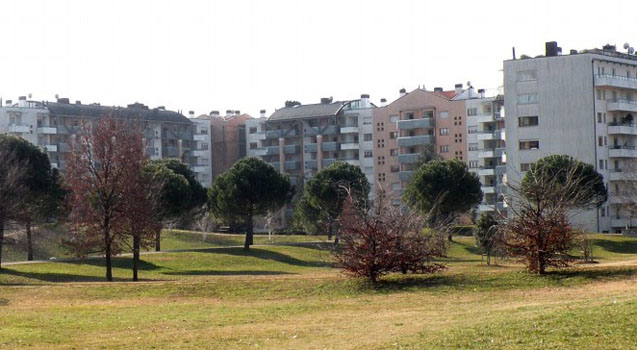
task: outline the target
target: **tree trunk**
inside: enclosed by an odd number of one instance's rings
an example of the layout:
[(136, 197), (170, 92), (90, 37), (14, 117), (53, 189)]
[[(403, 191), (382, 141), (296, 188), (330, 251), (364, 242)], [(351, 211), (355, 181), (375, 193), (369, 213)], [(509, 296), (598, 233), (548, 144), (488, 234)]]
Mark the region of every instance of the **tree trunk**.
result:
[(491, 256), (489, 252), (487, 252), (487, 265), (490, 265), (490, 260)]
[(161, 239), (161, 229), (157, 231), (155, 235), (155, 251), (159, 252), (161, 249), (160, 241)]
[(113, 281), (112, 272), (111, 250), (111, 243), (109, 239), (109, 235), (108, 233), (104, 233), (105, 254), (106, 270), (106, 277), (107, 281), (111, 282)]
[(1, 269), (2, 258), (3, 242), (4, 235), (5, 219), (4, 214), (0, 209), (0, 271)]
[(333, 224), (329, 223), (328, 228), (328, 240), (331, 240), (333, 235), (333, 232), (332, 225)]
[(140, 257), (140, 237), (136, 234), (133, 238), (133, 281), (138, 281), (138, 265)]
[(31, 262), (34, 258), (33, 254), (32, 233), (31, 228), (31, 224), (30, 220), (27, 220), (25, 226), (26, 224), (26, 229), (27, 249), (27, 260)]
[(253, 245), (253, 220), (252, 215), (248, 215), (247, 221), (246, 224), (246, 234), (244, 246), (244, 250), (249, 250), (251, 245)]

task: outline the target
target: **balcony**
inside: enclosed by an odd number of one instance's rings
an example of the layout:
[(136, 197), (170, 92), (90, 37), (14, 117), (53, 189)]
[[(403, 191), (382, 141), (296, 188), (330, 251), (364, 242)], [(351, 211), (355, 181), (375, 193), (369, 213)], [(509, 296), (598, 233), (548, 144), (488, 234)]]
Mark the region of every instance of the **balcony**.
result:
[(279, 153), (279, 146), (268, 146), (270, 147), (265, 147), (265, 155), (278, 155)]
[(51, 168), (54, 168), (59, 169), (58, 167), (58, 163), (52, 162), (51, 164)]
[(434, 123), (432, 118), (424, 118), (420, 119), (416, 119), (402, 120), (397, 121), (397, 128), (400, 130), (407, 130), (419, 128), (432, 128), (434, 127)]
[(478, 133), (477, 136), (477, 140), (481, 141), (486, 140), (503, 140), (505, 139), (504, 134), (505, 134), (504, 130), (495, 130), (497, 131), (490, 132), (486, 132)]
[(474, 117), (473, 117), (477, 124), (483, 123), (494, 122), (496, 119), (494, 115), (479, 115)]
[(349, 164), (355, 166), (359, 166), (360, 168), (360, 160), (358, 159), (346, 159), (345, 162)]
[(28, 133), (31, 129), (29, 125), (21, 124), (10, 124), (7, 131), (10, 133)]
[(309, 153), (307, 152), (313, 153), (317, 152), (317, 143), (306, 143), (303, 148), (305, 153)]
[(252, 134), (248, 134), (248, 139), (257, 141), (258, 140), (264, 140), (266, 139), (266, 135), (265, 132), (259, 132)]
[(296, 170), (298, 167), (298, 161), (285, 161), (284, 164), (284, 170)]
[(358, 150), (359, 148), (359, 143), (349, 142), (347, 143), (341, 143), (340, 148), (342, 150)]
[(297, 153), (298, 145), (285, 145), (283, 146), (284, 154), (295, 154)]
[(481, 189), (484, 194), (488, 194), (495, 193), (495, 186), (491, 185), (492, 186), (482, 186)]
[(414, 146), (431, 144), (433, 141), (433, 136), (431, 135), (419, 135), (417, 136), (412, 136), (398, 137), (397, 142), (398, 140), (398, 145), (401, 147), (410, 147)]
[(637, 157), (637, 146), (631, 146), (625, 145), (627, 146), (609, 146), (609, 157), (614, 158), (632, 158)]
[(478, 175), (481, 176), (491, 176), (495, 175), (495, 167), (480, 167), (478, 170)]
[(210, 140), (210, 136), (207, 134), (195, 134), (193, 137), (194, 140), (197, 141), (208, 141)]
[(305, 136), (326, 135), (332, 135), (337, 134), (337, 133), (339, 129), (337, 126), (331, 125), (332, 126), (311, 127), (305, 129)]
[(637, 112), (637, 101), (631, 100), (614, 99), (610, 100), (607, 100), (606, 105), (608, 106), (606, 107), (607, 111), (618, 111)]
[(193, 155), (196, 157), (203, 157), (207, 156), (211, 154), (210, 150), (209, 150), (198, 149), (193, 151)]
[(285, 138), (298, 136), (297, 135), (297, 133), (295, 129), (291, 129), (287, 130), (275, 130), (267, 131), (266, 134), (266, 138), (269, 139)]
[(624, 76), (620, 76), (607, 74), (596, 74), (594, 80), (595, 86), (603, 86), (620, 88), (631, 89), (637, 89), (637, 78), (629, 78)]
[(193, 171), (196, 173), (207, 173), (209, 169), (209, 166), (207, 165), (196, 165), (193, 167)]
[(304, 162), (304, 167), (307, 169), (317, 169), (318, 164), (317, 160), (308, 160)]
[(50, 127), (38, 127), (37, 129), (37, 133), (40, 134), (44, 134), (53, 135), (57, 134), (57, 127), (53, 126), (48, 126)]
[(359, 129), (358, 126), (346, 126), (340, 128), (340, 133), (343, 134), (355, 133), (357, 134), (359, 133)]
[(339, 149), (339, 143), (337, 142), (323, 142), (321, 147), (322, 151), (338, 151)]
[(495, 212), (495, 204), (481, 204), (478, 206), (478, 210), (480, 213), (487, 212)]
[(610, 135), (614, 134), (633, 135), (637, 135), (637, 125), (632, 123), (614, 123), (610, 122), (608, 128), (608, 134)]
[(398, 155), (398, 159), (399, 163), (405, 163), (407, 164), (420, 162), (421, 154), (417, 153), (411, 153), (409, 154), (402, 154)]
[(47, 152), (57, 152), (58, 148), (57, 145), (53, 145), (49, 144), (47, 145), (43, 145), (44, 150)]
[(280, 169), (280, 162), (268, 162), (269, 165), (273, 167), (276, 171), (279, 171)]
[(504, 154), (506, 149), (504, 148), (495, 148), (491, 149), (486, 149), (478, 150), (478, 158), (500, 158)]
[(413, 177), (414, 171), (401, 171), (398, 176), (401, 181), (408, 181)]
[(338, 161), (338, 159), (334, 158), (327, 158), (322, 160), (322, 167), (327, 167), (334, 163)]
[(634, 200), (631, 193), (627, 192), (628, 193), (621, 193), (611, 192), (609, 196), (609, 203), (612, 204), (625, 204), (634, 202)]
[(500, 175), (505, 174), (507, 170), (507, 166), (505, 165), (497, 165), (495, 168), (495, 173), (496, 175)]
[(632, 172), (622, 172), (622, 169), (610, 169), (609, 180), (612, 181), (622, 181), (637, 180), (637, 174), (636, 174)]

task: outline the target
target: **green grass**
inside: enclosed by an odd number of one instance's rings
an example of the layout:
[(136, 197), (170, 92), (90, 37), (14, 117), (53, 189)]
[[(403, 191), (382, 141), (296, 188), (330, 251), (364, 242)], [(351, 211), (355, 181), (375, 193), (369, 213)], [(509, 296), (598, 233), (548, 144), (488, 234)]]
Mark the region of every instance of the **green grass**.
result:
[[(84, 262), (13, 265), (0, 272), (0, 349), (202, 349), (324, 349), (576, 349), (633, 349), (636, 342), (637, 287), (637, 239), (618, 236), (594, 235), (594, 253), (600, 264), (578, 266), (539, 277), (526, 273), (514, 260), (504, 260), (493, 266), (484, 265), (471, 237), (456, 237), (444, 261), (449, 269), (429, 276), (388, 275), (379, 286), (345, 277), (334, 268), (325, 244), (279, 245), (256, 247), (249, 252), (232, 247), (240, 236), (214, 235), (206, 242), (199, 233), (176, 232), (165, 235), (164, 246), (187, 251), (144, 255), (140, 283), (130, 283), (130, 257), (115, 258), (115, 283), (104, 283), (102, 259), (91, 259)], [(300, 241), (315, 238), (299, 236), (285, 239)]]

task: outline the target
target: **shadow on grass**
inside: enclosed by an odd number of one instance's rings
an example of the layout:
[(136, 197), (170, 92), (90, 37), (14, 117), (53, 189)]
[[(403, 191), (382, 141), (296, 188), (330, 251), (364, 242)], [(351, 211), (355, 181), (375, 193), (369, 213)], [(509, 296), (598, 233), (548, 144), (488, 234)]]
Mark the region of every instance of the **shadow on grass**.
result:
[[(3, 268), (1, 274), (11, 275), (13, 276), (37, 280), (45, 282), (105, 282), (107, 279), (103, 276), (85, 275), (65, 273), (43, 272), (29, 272), (13, 270), (9, 268)], [(0, 285), (21, 285), (32, 284), (30, 283), (14, 283), (10, 282), (6, 283), (0, 282)], [(114, 281), (126, 281), (130, 279), (124, 279), (114, 278)]]
[(233, 270), (228, 271), (216, 270), (186, 270), (188, 271), (168, 272), (163, 273), (164, 275), (181, 276), (256, 276), (279, 275), (288, 275), (292, 273), (278, 271), (274, 271), (246, 270)]
[(623, 241), (598, 240), (597, 240), (595, 240), (594, 244), (599, 246), (609, 252), (621, 254), (637, 254), (637, 240)]
[[(113, 269), (119, 268), (120, 269), (132, 269), (133, 261), (132, 257), (116, 257), (111, 260)], [(105, 267), (105, 258), (92, 258), (90, 259), (66, 262), (69, 264), (80, 265), (87, 265), (101, 267)], [(139, 271), (150, 271), (159, 269), (163, 267), (161, 267), (149, 262), (143, 260), (139, 260), (138, 267)]]
[(195, 252), (215, 254), (238, 256), (247, 257), (252, 257), (260, 259), (269, 260), (291, 265), (303, 267), (330, 267), (334, 265), (330, 263), (322, 261), (308, 261), (297, 259), (286, 254), (273, 251), (256, 248), (251, 248), (248, 252), (242, 248), (236, 248), (218, 249), (210, 248), (212, 249), (192, 250)]
[(0, 298), (0, 306), (5, 306), (9, 304), (9, 300), (2, 298)]
[(550, 272), (539, 276), (523, 271), (515, 271), (496, 273), (463, 273), (451, 274), (439, 273), (428, 275), (391, 275), (383, 278), (375, 284), (362, 280), (358, 280), (357, 289), (361, 291), (371, 291), (381, 293), (426, 290), (433, 292), (460, 291), (475, 292), (501, 290), (553, 287), (569, 287), (588, 284), (597, 281), (605, 281), (627, 279), (637, 276), (637, 269), (625, 268), (612, 268), (594, 269), (568, 269)]

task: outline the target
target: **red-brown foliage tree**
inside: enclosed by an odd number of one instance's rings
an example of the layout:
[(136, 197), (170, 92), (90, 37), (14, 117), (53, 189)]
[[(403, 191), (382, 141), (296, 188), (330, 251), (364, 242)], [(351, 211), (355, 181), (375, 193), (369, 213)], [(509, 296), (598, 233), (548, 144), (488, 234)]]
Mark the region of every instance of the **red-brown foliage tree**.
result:
[(339, 266), (351, 275), (368, 279), (372, 282), (376, 282), (380, 276), (393, 272), (432, 273), (445, 267), (440, 264), (432, 262), (435, 257), (440, 257), (444, 253), (440, 248), (437, 237), (426, 233), (424, 226), (427, 220), (411, 212), (404, 213), (398, 208), (386, 204), (384, 198), (380, 197), (375, 202), (375, 213), (365, 213), (358, 210), (351, 200), (347, 201), (342, 214), (339, 219), (341, 243), (334, 251), (334, 255)]
[(142, 164), (145, 158), (142, 134), (133, 123), (111, 118), (104, 118), (92, 124), (87, 123), (83, 125), (81, 132), (76, 135), (71, 147), (71, 151), (67, 159), (67, 167), (65, 175), (65, 187), (70, 191), (67, 200), (70, 210), (71, 232), (72, 236), (69, 242), (77, 255), (83, 256), (91, 252), (98, 252), (104, 254), (106, 263), (106, 279), (112, 282), (112, 256), (120, 252), (122, 243), (122, 233), (126, 231), (128, 222), (126, 218), (127, 211), (131, 209), (128, 196), (136, 192), (132, 190), (138, 183)]

